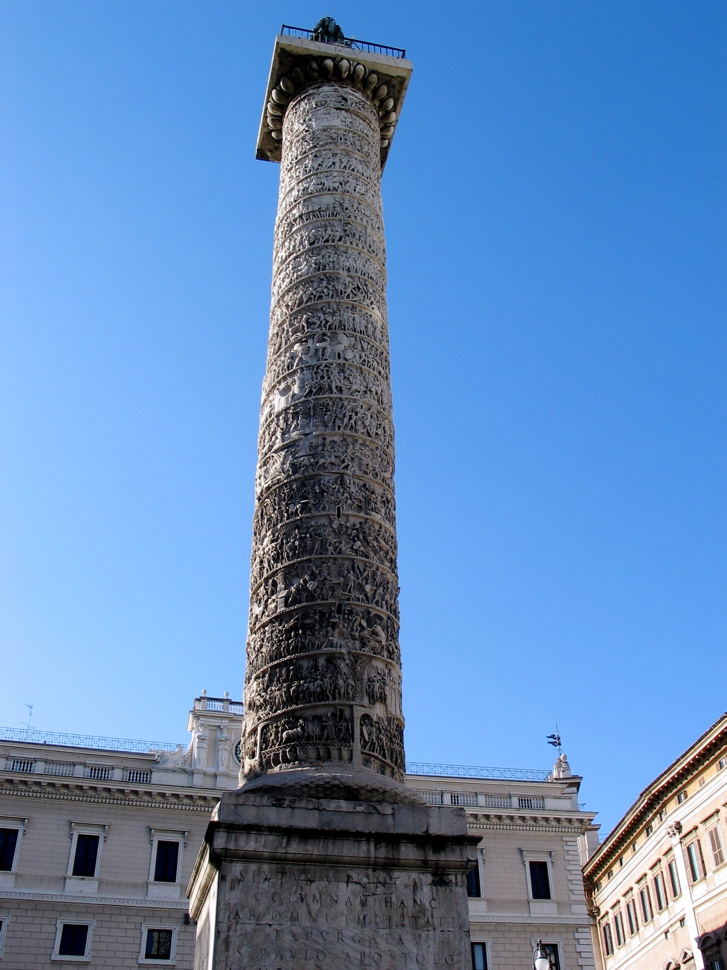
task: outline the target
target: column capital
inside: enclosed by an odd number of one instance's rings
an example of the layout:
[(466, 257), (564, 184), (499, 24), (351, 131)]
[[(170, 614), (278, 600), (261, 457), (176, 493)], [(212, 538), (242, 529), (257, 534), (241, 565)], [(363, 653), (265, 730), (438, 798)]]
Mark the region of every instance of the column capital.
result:
[(287, 106), (299, 91), (321, 82), (333, 82), (361, 90), (370, 98), (379, 118), (381, 140), (380, 147), (382, 170), (386, 160), (413, 67), (410, 61), (403, 58), (356, 49), (345, 45), (318, 42), (308, 39), (281, 34), (276, 37), (257, 144), (256, 159), (280, 162), (283, 120)]

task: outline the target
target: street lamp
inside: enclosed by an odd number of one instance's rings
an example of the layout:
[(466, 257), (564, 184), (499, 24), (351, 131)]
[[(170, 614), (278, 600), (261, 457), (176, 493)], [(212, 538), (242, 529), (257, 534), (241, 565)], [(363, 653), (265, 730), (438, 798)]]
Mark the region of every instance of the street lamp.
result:
[(537, 946), (533, 954), (533, 966), (534, 970), (551, 970), (551, 965), (549, 956), (545, 948), (542, 943), (542, 940), (538, 940)]

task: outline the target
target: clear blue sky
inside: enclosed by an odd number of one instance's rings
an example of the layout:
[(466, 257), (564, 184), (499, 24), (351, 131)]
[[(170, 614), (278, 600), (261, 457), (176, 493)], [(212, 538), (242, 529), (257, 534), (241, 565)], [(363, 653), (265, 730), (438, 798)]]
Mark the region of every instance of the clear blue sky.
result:
[(558, 722), (573, 769), (585, 776), (582, 796), (608, 829), (647, 783), (726, 709), (725, 672), (725, 136), (727, 5), (721, 0), (482, 0), (476, 3), (242, 3), (237, 0), (4, 0), (1, 17), (2, 440), (2, 665), (0, 723), (21, 725), (30, 702), (39, 728), (165, 740), (185, 740), (186, 710), (198, 692), (241, 694), (258, 407), (264, 363), (278, 166), (254, 161), (254, 147), (273, 41), (281, 22), (307, 26), (331, 12), (350, 35), (407, 48), (416, 70), (383, 181), (389, 257), (407, 752), (410, 760), (548, 768), (554, 753), (543, 740)]

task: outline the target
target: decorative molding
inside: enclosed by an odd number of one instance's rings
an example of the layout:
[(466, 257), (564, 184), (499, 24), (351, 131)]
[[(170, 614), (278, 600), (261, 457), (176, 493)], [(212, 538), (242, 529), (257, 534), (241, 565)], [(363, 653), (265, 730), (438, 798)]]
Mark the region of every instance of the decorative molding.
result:
[(43, 784), (16, 786), (0, 788), (0, 795), (15, 797), (27, 797), (106, 804), (128, 807), (128, 806), (150, 808), (171, 809), (181, 811), (191, 811), (210, 812), (222, 794), (183, 794), (159, 792), (154, 799), (112, 797), (111, 790), (106, 794), (98, 793), (94, 795), (88, 794), (85, 785), (63, 790)]
[(380, 168), (385, 162), (403, 102), (411, 70), (411, 64), (403, 59), (356, 50), (343, 45), (317, 42), (305, 39), (279, 36), (276, 41), (257, 147), (257, 158), (270, 161), (281, 161), (281, 146), (287, 137), (285, 121), (288, 110), (304, 94), (320, 86), (333, 85), (343, 92), (350, 91), (364, 96), (372, 111), (376, 124), (376, 153)]
[(48, 901), (56, 903), (73, 903), (99, 905), (113, 905), (135, 907), (147, 909), (175, 909), (185, 912), (188, 908), (188, 900), (184, 899), (180, 900), (147, 899), (143, 897), (106, 896), (93, 894), (51, 893), (41, 893), (30, 890), (17, 889), (12, 891), (0, 890), (0, 899), (4, 899), (16, 901)]
[(593, 923), (593, 919), (581, 915), (533, 916), (521, 913), (519, 914), (491, 914), (475, 915), (470, 918), (471, 925), (475, 926), (479, 923), (496, 923), (534, 925), (561, 925), (590, 927)]

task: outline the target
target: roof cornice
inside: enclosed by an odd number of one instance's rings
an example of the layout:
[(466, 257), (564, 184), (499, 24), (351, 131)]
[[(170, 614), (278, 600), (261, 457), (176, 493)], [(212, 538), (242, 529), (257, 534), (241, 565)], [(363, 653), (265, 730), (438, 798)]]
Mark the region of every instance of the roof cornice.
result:
[(584, 866), (584, 875), (594, 878), (609, 866), (647, 820), (654, 815), (662, 804), (693, 777), (727, 745), (727, 712), (718, 720), (643, 791)]

